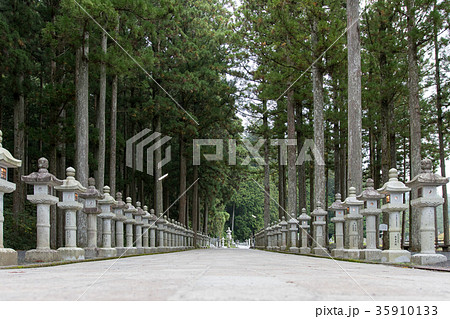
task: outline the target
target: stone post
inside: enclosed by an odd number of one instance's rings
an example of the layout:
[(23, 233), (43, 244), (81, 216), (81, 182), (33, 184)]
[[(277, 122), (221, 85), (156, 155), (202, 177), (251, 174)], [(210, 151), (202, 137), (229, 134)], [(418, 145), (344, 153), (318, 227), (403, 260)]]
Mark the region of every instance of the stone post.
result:
[(3, 198), (5, 193), (13, 193), (16, 189), (16, 185), (8, 181), (8, 169), (21, 167), (22, 163), (21, 160), (16, 159), (12, 156), (10, 152), (2, 147), (2, 132), (0, 129), (0, 167), (1, 171), (0, 178), (0, 266), (16, 265), (18, 262), (18, 255), (16, 251), (12, 249), (8, 248), (4, 248), (3, 236), (3, 224), (4, 220), (3, 209)]
[(165, 220), (162, 216), (162, 213), (160, 213), (156, 222), (158, 234), (158, 244), (157, 251), (159, 252), (163, 252), (165, 251), (164, 232), (165, 232), (164, 228)]
[(227, 234), (227, 247), (229, 248), (231, 247), (232, 233), (231, 228), (230, 230), (229, 226), (226, 232)]
[(288, 222), (289, 226), (290, 236), (290, 246), (289, 251), (291, 252), (298, 253), (299, 251), (297, 240), (298, 232), (298, 221), (296, 218), (292, 217)]
[(106, 258), (107, 257), (117, 257), (117, 250), (111, 247), (111, 222), (115, 215), (115, 214), (111, 212), (112, 207), (118, 204), (110, 194), (110, 186), (104, 186), (103, 188), (104, 198), (98, 201), (99, 206), (102, 213), (98, 217), (102, 218), (102, 247), (98, 249), (98, 256)]
[(374, 188), (374, 181), (369, 178), (366, 183), (366, 189), (356, 198), (359, 200), (363, 200), (365, 203), (365, 208), (361, 212), (362, 215), (366, 217), (366, 248), (362, 251), (363, 255), (362, 258), (366, 260), (381, 260), (381, 250), (377, 246), (378, 229), (377, 228), (377, 218), (382, 212), (379, 206), (380, 199), (384, 199), (385, 195), (381, 194), (376, 190)]
[(167, 219), (167, 215), (163, 215), (163, 230), (164, 228), (163, 237), (164, 246), (166, 249), (166, 251), (170, 251), (169, 242), (169, 238), (168, 240), (169, 234), (169, 223)]
[(132, 201), (131, 197), (127, 197), (126, 199), (126, 203), (127, 207), (124, 209), (125, 217), (127, 218), (124, 222), (126, 229), (126, 255), (134, 255), (138, 252), (137, 251), (136, 247), (133, 247), (133, 226), (136, 222), (134, 218), (133, 219), (133, 214), (137, 211), (135, 207), (132, 205)]
[(95, 179), (91, 177), (88, 180), (88, 187), (86, 191), (79, 194), (79, 197), (84, 199), (84, 207), (83, 211), (87, 216), (87, 247), (84, 248), (85, 254), (85, 258), (94, 258), (98, 256), (97, 243), (97, 216), (101, 211), (97, 208), (98, 200), (103, 199), (103, 195), (95, 188)]
[(78, 201), (78, 193), (86, 191), (86, 188), (81, 185), (82, 184), (75, 179), (75, 169), (71, 167), (66, 169), (66, 178), (61, 186), (55, 186), (54, 188), (62, 193), (62, 202), (57, 203), (58, 207), (65, 213), (65, 247), (58, 248), (60, 260), (67, 260), (71, 261), (78, 260), (85, 260), (85, 252), (83, 248), (77, 248), (77, 234), (76, 213), (83, 208), (83, 204)]
[(327, 244), (326, 239), (327, 241), (327, 235), (325, 232), (326, 224), (325, 217), (328, 213), (322, 209), (322, 204), (319, 202), (317, 202), (316, 207), (311, 215), (315, 217), (313, 222), (314, 228), (314, 244), (313, 253), (317, 255), (325, 256), (329, 256), (326, 246)]
[(420, 220), (420, 253), (412, 255), (411, 262), (422, 265), (427, 265), (439, 263), (448, 261), (444, 255), (436, 254), (435, 249), (435, 208), (444, 203), (443, 198), (437, 194), (437, 187), (447, 184), (449, 179), (432, 172), (432, 161), (429, 159), (423, 159), (421, 162), (421, 173), (413, 178), (413, 179), (405, 184), (415, 191), (417, 188), (418, 198), (411, 201), (411, 206), (418, 209), (413, 209), (413, 213), (419, 213), (421, 217), (417, 220)]
[(281, 232), (281, 245), (280, 249), (283, 251), (287, 249), (287, 240), (288, 224), (286, 221), (284, 216), (282, 216), (282, 221), (280, 222)]
[(157, 227), (156, 222), (157, 224), (157, 218), (154, 212), (154, 209), (151, 209), (150, 212), (150, 216), (149, 221), (150, 227), (149, 232), (150, 230), (150, 247), (152, 251), (150, 252), (155, 252), (156, 250), (156, 233)]
[(335, 196), (335, 200), (332, 204), (328, 209), (335, 212), (335, 217), (331, 218), (331, 222), (335, 223), (335, 243), (336, 247), (331, 251), (331, 256), (340, 258), (344, 258), (344, 221), (345, 223), (344, 213), (347, 207), (342, 203), (341, 198), (341, 194), (336, 192)]
[(177, 249), (183, 249), (182, 245), (181, 236), (181, 230), (182, 232), (181, 224), (179, 222), (175, 221), (176, 233), (176, 245)]
[(272, 236), (272, 223), (269, 223), (267, 228), (264, 230), (267, 235), (267, 247), (266, 245), (265, 249), (270, 250), (272, 250), (273, 243)]
[(298, 219), (300, 223), (301, 235), (301, 246), (299, 252), (302, 254), (310, 254), (311, 250), (308, 246), (308, 230), (310, 227), (308, 223), (311, 219), (311, 217), (307, 215), (306, 210), (306, 208), (302, 208), (302, 213), (298, 218)]
[(406, 187), (403, 183), (398, 180), (398, 171), (393, 167), (389, 172), (389, 181), (384, 184), (378, 191), (381, 193), (386, 195), (386, 204), (382, 205), (382, 212), (385, 212), (389, 214), (389, 250), (383, 250), (381, 256), (381, 261), (384, 262), (395, 263), (410, 262), (410, 252), (401, 249), (401, 212), (402, 212), (408, 209), (408, 204), (404, 204), (404, 193), (409, 192), (410, 188)]
[(138, 254), (143, 254), (144, 250), (142, 244), (142, 227), (144, 223), (143, 224), (142, 218), (145, 214), (141, 207), (141, 204), (138, 200), (138, 202), (136, 202), (136, 210), (134, 214), (136, 222), (135, 227), (136, 249)]
[(347, 230), (348, 228), (349, 244), (349, 249), (344, 249), (344, 258), (353, 259), (362, 259), (362, 251), (359, 247), (360, 237), (360, 230), (358, 226), (363, 224), (359, 222), (361, 221), (363, 217), (359, 212), (360, 208), (364, 205), (364, 202), (357, 199), (356, 196), (356, 188), (350, 187), (348, 196), (344, 202), (344, 206), (348, 208), (349, 214), (345, 215), (345, 219), (348, 224)]
[(281, 248), (281, 224), (280, 226), (281, 220), (279, 220), (279, 221), (275, 226), (276, 245), (275, 249), (278, 250), (282, 249)]
[(116, 240), (115, 240), (117, 256), (122, 257), (126, 252), (126, 248), (124, 244), (124, 222), (127, 218), (124, 214), (123, 210), (127, 207), (126, 203), (122, 199), (122, 193), (118, 192), (116, 194), (116, 203), (111, 206), (113, 210), (114, 214), (115, 226), (116, 230), (115, 232)]
[(50, 173), (48, 171), (48, 160), (45, 158), (40, 158), (38, 161), (39, 172), (34, 172), (27, 176), (22, 176), (22, 181), (26, 183), (34, 186), (34, 195), (28, 195), (27, 198), (30, 202), (37, 205), (37, 222), (36, 226), (37, 230), (37, 245), (36, 249), (27, 251), (25, 257), (26, 262), (51, 262), (59, 260), (59, 255), (57, 251), (50, 249), (50, 205), (55, 205), (59, 201), (58, 197), (52, 195), (53, 187), (55, 186), (62, 185), (63, 182)]
[(149, 245), (149, 231), (150, 225), (149, 223), (150, 215), (148, 211), (148, 207), (146, 206), (143, 207), (144, 214), (142, 217), (143, 224), (142, 228), (143, 234), (142, 233), (142, 238), (143, 244), (142, 242), (144, 253), (147, 254), (151, 252)]

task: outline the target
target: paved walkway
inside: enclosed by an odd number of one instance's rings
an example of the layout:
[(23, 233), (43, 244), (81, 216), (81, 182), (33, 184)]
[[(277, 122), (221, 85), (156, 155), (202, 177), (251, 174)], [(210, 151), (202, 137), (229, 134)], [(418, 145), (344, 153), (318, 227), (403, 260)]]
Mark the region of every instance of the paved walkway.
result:
[(0, 300), (253, 300), (371, 300), (421, 300), (450, 299), (450, 274), (413, 269), (345, 262), (336, 262), (332, 260), (243, 249), (208, 249), (128, 258), (117, 260), (100, 261), (43, 268), (10, 270), (0, 270)]

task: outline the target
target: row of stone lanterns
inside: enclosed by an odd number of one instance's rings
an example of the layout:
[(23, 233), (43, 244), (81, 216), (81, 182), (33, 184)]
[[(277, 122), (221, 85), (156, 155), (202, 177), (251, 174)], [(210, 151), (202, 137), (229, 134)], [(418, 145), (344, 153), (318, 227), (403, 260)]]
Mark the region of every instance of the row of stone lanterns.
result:
[[(158, 252), (164, 252), (194, 248), (194, 232), (186, 228), (180, 223), (162, 216), (157, 217), (152, 209), (149, 213), (147, 205), (141, 208), (141, 203), (137, 202), (135, 208), (132, 204), (130, 196), (123, 202), (121, 193), (116, 194), (116, 201), (110, 193), (110, 187), (104, 186), (102, 195), (95, 187), (95, 181), (92, 177), (88, 181), (88, 188), (83, 187), (75, 178), (75, 169), (69, 167), (66, 171), (66, 179), (60, 180), (48, 172), (49, 163), (47, 159), (41, 157), (38, 161), (38, 171), (22, 177), (23, 182), (33, 186), (33, 194), (26, 196), (28, 200), (37, 206), (37, 235), (36, 248), (26, 252), (25, 261), (30, 263), (39, 262), (50, 262), (64, 260), (82, 260), (86, 258), (105, 257), (111, 257)], [(1, 130), (0, 133), (0, 166), (2, 170), (2, 175), (0, 181), (0, 266), (17, 264), (17, 252), (3, 247), (3, 194), (15, 191), (15, 184), (7, 181), (7, 169), (20, 167), (21, 161), (13, 158), (10, 153), (1, 146)], [(57, 205), (65, 216), (65, 246), (54, 250), (50, 248), (50, 207)], [(76, 213), (81, 210), (87, 215), (87, 247), (81, 248), (77, 246), (77, 232)], [(199, 233), (197, 237), (199, 241), (199, 246), (205, 247), (209, 246), (209, 236)], [(97, 216), (102, 223), (101, 239), (101, 247), (97, 247)], [(61, 201), (54, 194), (54, 190), (61, 193)], [(127, 230), (124, 234), (124, 223)], [(78, 199), (83, 199), (84, 205)], [(126, 237), (126, 246), (123, 244)]]
[[(434, 264), (448, 260), (444, 255), (437, 254), (435, 250), (435, 227), (434, 216), (435, 208), (443, 203), (442, 197), (438, 196), (436, 191), (437, 187), (448, 183), (449, 179), (433, 173), (431, 160), (425, 158), (421, 163), (421, 173), (405, 184), (398, 180), (398, 171), (392, 168), (389, 172), (389, 180), (378, 190), (374, 190), (374, 183), (372, 179), (367, 180), (366, 187), (361, 194), (357, 196), (355, 187), (350, 187), (348, 196), (343, 203), (340, 194), (336, 194), (336, 200), (328, 209), (336, 214), (331, 220), (335, 225), (335, 238), (336, 246), (331, 252), (331, 256), (349, 259), (361, 259), (371, 261), (379, 261), (392, 263), (411, 262), (418, 264)], [(290, 251), (308, 254), (312, 251), (308, 246), (308, 222), (310, 218), (303, 207), (299, 220), (292, 218), (287, 223), (284, 218), (277, 223), (272, 223), (268, 228), (258, 231), (255, 235), (255, 247), (260, 249), (279, 250), (286, 250), (288, 246)], [(421, 251), (411, 257), (411, 253), (401, 248), (401, 213), (409, 208), (404, 199), (405, 194), (412, 189), (418, 190), (419, 197), (411, 201), (411, 207), (417, 207), (421, 217), (420, 235), (421, 239)], [(316, 255), (329, 255), (326, 245), (327, 240), (325, 230), (327, 212), (322, 209), (319, 202), (312, 213), (314, 230), (312, 236), (313, 247), (312, 253)], [(382, 251), (377, 246), (378, 233), (377, 224), (377, 218), (383, 212), (389, 215), (389, 247)], [(361, 224), (363, 217), (366, 222), (366, 249), (359, 249)], [(344, 224), (348, 226), (346, 235), (348, 238), (348, 248), (344, 248)], [(301, 247), (297, 246), (298, 235), (301, 240)], [(382, 199), (386, 200), (380, 207), (379, 203)], [(288, 244), (286, 239), (290, 239)]]

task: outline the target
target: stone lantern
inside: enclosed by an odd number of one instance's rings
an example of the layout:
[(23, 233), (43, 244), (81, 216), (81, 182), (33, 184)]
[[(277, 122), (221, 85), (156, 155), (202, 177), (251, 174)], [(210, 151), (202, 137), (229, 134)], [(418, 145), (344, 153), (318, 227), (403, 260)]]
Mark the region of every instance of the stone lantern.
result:
[(421, 162), (421, 173), (416, 176), (410, 181), (405, 184), (413, 189), (418, 191), (418, 198), (411, 201), (411, 206), (417, 208), (417, 212), (420, 212), (420, 253), (412, 255), (411, 262), (422, 265), (427, 265), (439, 263), (448, 261), (444, 255), (436, 254), (435, 249), (435, 221), (434, 219), (436, 207), (443, 204), (444, 202), (443, 198), (437, 194), (437, 187), (447, 184), (449, 179), (441, 176), (432, 172), (432, 161), (429, 159), (423, 159)]
[(150, 228), (149, 227), (150, 234), (149, 238), (150, 242), (150, 248), (152, 249), (152, 253), (155, 249), (156, 247), (156, 233), (157, 227), (156, 225), (157, 217), (154, 212), (154, 209), (151, 209), (150, 212), (150, 216), (149, 220)]
[(290, 218), (288, 222), (289, 226), (289, 231), (290, 235), (289, 244), (288, 244), (290, 248), (289, 249), (290, 252), (298, 253), (299, 252), (299, 248), (297, 247), (298, 221), (296, 218), (292, 217), (293, 218)]
[(111, 247), (111, 224), (112, 220), (115, 216), (115, 214), (111, 212), (112, 207), (118, 203), (114, 199), (110, 194), (110, 186), (104, 186), (103, 189), (104, 198), (98, 201), (98, 203), (102, 212), (99, 216), (102, 220), (102, 247), (98, 249), (98, 253), (99, 257), (116, 257), (117, 253), (116, 249)]
[(275, 232), (275, 250), (280, 250), (281, 246), (281, 224), (280, 226), (281, 220), (279, 220), (276, 224), (274, 228)]
[(21, 167), (21, 160), (16, 159), (12, 156), (10, 152), (2, 147), (2, 132), (0, 129), (0, 266), (13, 265), (17, 264), (17, 252), (12, 249), (4, 248), (3, 237), (3, 224), (4, 220), (3, 211), (3, 198), (5, 193), (9, 193), (14, 192), (16, 188), (15, 184), (8, 181), (8, 168), (16, 168)]
[(345, 220), (344, 217), (344, 213), (347, 208), (342, 202), (340, 193), (336, 193), (335, 200), (332, 204), (328, 209), (335, 212), (335, 217), (331, 218), (331, 222), (335, 223), (335, 239), (336, 247), (331, 252), (331, 256), (340, 258), (344, 257), (344, 224)]
[(363, 217), (360, 213), (360, 209), (364, 204), (364, 202), (357, 199), (356, 196), (356, 187), (350, 187), (348, 196), (343, 203), (348, 210), (348, 214), (344, 216), (347, 223), (348, 223), (348, 227), (345, 227), (348, 229), (349, 249), (344, 249), (344, 258), (355, 259), (361, 259), (362, 257), (361, 249), (359, 249), (360, 235), (358, 224), (361, 225), (359, 222)]
[(39, 172), (34, 172), (27, 176), (22, 176), (22, 181), (26, 183), (34, 186), (34, 195), (28, 195), (27, 198), (30, 202), (37, 205), (37, 221), (36, 225), (37, 231), (37, 248), (26, 252), (25, 259), (28, 262), (51, 262), (59, 260), (59, 255), (57, 251), (50, 249), (50, 205), (55, 205), (59, 201), (58, 197), (52, 195), (54, 186), (62, 185), (63, 181), (59, 180), (55, 176), (48, 172), (48, 168), (49, 164), (47, 158), (40, 158), (38, 161)]
[(58, 202), (57, 205), (64, 213), (65, 210), (65, 247), (61, 247), (58, 249), (59, 255), (61, 260), (85, 260), (85, 252), (83, 248), (77, 248), (77, 230), (76, 217), (77, 211), (83, 209), (83, 204), (77, 201), (79, 192), (83, 192), (87, 189), (82, 186), (80, 182), (75, 179), (75, 169), (71, 167), (66, 169), (66, 179), (64, 180), (62, 185), (53, 187), (57, 190), (62, 193), (62, 202)]
[(88, 187), (86, 191), (79, 194), (79, 197), (84, 199), (84, 207), (83, 211), (87, 216), (87, 247), (84, 248), (85, 254), (85, 258), (93, 258), (97, 257), (98, 253), (97, 248), (97, 216), (101, 211), (99, 210), (97, 205), (99, 200), (103, 198), (103, 195), (95, 187), (95, 179), (91, 177), (88, 180)]
[(141, 207), (141, 202), (137, 201), (139, 202), (136, 202), (136, 211), (133, 215), (135, 216), (136, 223), (135, 224), (135, 231), (136, 245), (136, 249), (138, 254), (143, 254), (144, 250), (142, 246), (142, 227), (144, 223), (143, 224), (142, 218), (145, 214), (144, 210)]
[(328, 213), (322, 209), (322, 204), (319, 202), (317, 202), (316, 207), (311, 214), (314, 218), (313, 224), (314, 226), (314, 236), (315, 246), (313, 249), (313, 253), (317, 255), (325, 256), (329, 256), (326, 246), (326, 241), (327, 235), (325, 231), (326, 222), (325, 217)]
[(143, 234), (142, 233), (143, 245), (143, 249), (145, 254), (147, 254), (151, 252), (151, 250), (149, 246), (149, 229), (150, 227), (149, 220), (151, 216), (149, 212), (148, 211), (148, 207), (146, 206), (143, 207), (144, 214), (142, 217), (143, 224), (142, 228)]
[(228, 226), (227, 232), (226, 230), (227, 236), (227, 247), (230, 248), (232, 237), (232, 232)]
[(157, 229), (158, 239), (158, 244), (157, 251), (159, 252), (163, 252), (165, 251), (164, 232), (165, 232), (164, 227), (165, 221), (162, 215), (162, 213), (159, 213), (159, 215), (157, 219), (156, 220)]
[(286, 221), (285, 216), (282, 216), (282, 221), (280, 222), (281, 232), (281, 246), (280, 248), (282, 251), (287, 249), (287, 235), (288, 231), (287, 226), (288, 228), (288, 224)]
[(170, 251), (169, 242), (169, 238), (168, 240), (169, 234), (169, 223), (167, 219), (167, 215), (163, 215), (163, 219), (162, 217), (163, 223), (163, 227), (164, 231), (163, 236), (164, 247), (166, 248), (165, 251)]
[(302, 208), (302, 213), (298, 218), (300, 224), (301, 234), (301, 246), (299, 252), (302, 254), (310, 254), (311, 252), (310, 248), (308, 246), (308, 230), (310, 227), (308, 223), (311, 219), (311, 217), (307, 215), (306, 210), (306, 208)]
[(266, 246), (265, 249), (270, 250), (272, 249), (272, 224), (273, 223), (269, 222), (268, 227), (263, 230), (265, 233), (267, 240)]
[(366, 188), (361, 194), (357, 196), (357, 199), (365, 202), (365, 206), (361, 213), (364, 216), (366, 216), (366, 249), (363, 250), (363, 254), (362, 258), (366, 260), (381, 260), (381, 250), (377, 246), (378, 231), (377, 228), (377, 218), (382, 211), (379, 207), (380, 199), (384, 199), (385, 195), (381, 194), (376, 190), (374, 188), (374, 181), (369, 178), (366, 182)]
[(134, 225), (136, 221), (133, 217), (134, 213), (138, 210), (132, 205), (132, 201), (131, 197), (127, 197), (126, 200), (127, 206), (124, 210), (125, 216), (127, 219), (123, 222), (126, 226), (126, 255), (133, 255), (137, 253), (137, 251), (136, 247), (133, 247), (133, 225)]
[(398, 180), (398, 174), (397, 169), (393, 168), (389, 170), (389, 181), (384, 184), (378, 191), (381, 193), (386, 195), (386, 204), (382, 205), (382, 212), (385, 212), (389, 214), (389, 250), (382, 250), (381, 259), (382, 262), (398, 263), (405, 262), (410, 262), (410, 252), (401, 249), (401, 212), (402, 212), (408, 209), (408, 205), (404, 203), (404, 193), (409, 192), (410, 188), (406, 187), (405, 184)]
[(122, 256), (126, 253), (126, 249), (124, 245), (124, 221), (128, 219), (124, 215), (123, 210), (127, 207), (126, 203), (122, 199), (122, 193), (118, 192), (116, 194), (116, 203), (111, 206), (113, 210), (116, 230), (115, 232), (116, 240), (116, 247), (117, 256)]

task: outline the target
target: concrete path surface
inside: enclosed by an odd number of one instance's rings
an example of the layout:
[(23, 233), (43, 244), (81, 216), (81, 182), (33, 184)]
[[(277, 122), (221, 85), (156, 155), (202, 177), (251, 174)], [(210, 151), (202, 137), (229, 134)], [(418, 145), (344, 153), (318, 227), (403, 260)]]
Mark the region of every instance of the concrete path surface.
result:
[(244, 249), (208, 249), (128, 258), (122, 259), (81, 263), (51, 267), (28, 269), (0, 270), (0, 300), (373, 300), (382, 301), (399, 300), (450, 300), (450, 274), (446, 273), (379, 265), (345, 262), (337, 262), (333, 260)]

